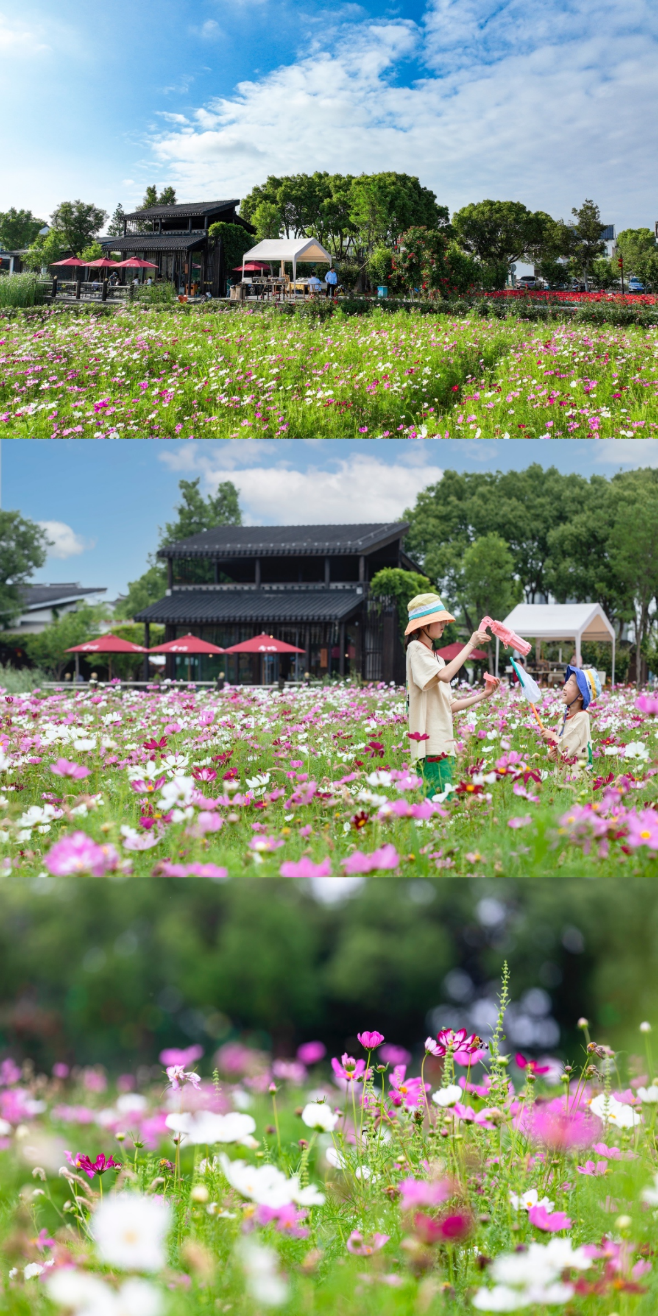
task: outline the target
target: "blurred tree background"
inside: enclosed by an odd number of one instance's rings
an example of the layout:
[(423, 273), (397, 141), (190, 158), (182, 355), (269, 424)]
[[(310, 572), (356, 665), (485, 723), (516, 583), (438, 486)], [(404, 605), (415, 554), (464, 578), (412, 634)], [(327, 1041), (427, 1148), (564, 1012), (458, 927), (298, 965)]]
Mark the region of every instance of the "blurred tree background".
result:
[(658, 889), (644, 880), (589, 882), (550, 878), (526, 883), (505, 881), (370, 879), (343, 901), (323, 903), (304, 882), (238, 878), (228, 882), (52, 879), (43, 877), (31, 883), (4, 878), (0, 892), (0, 1053), (30, 1058), (48, 1070), (55, 1059), (104, 1064), (112, 1071), (155, 1061), (162, 1046), (202, 1042), (209, 1057), (217, 1044), (241, 1035), (284, 1056), (292, 1054), (301, 1041), (319, 1037), (336, 1055), (365, 1027), (379, 1027), (391, 1042), (417, 1048), (437, 1019), (469, 1009), (471, 1022), (491, 1008), (503, 960), (509, 960), (519, 1031), (507, 1048), (579, 1059), (582, 1043), (576, 1019), (588, 1016), (599, 1039), (638, 1050), (637, 1025), (645, 1018), (656, 1020), (656, 965), (658, 958)]

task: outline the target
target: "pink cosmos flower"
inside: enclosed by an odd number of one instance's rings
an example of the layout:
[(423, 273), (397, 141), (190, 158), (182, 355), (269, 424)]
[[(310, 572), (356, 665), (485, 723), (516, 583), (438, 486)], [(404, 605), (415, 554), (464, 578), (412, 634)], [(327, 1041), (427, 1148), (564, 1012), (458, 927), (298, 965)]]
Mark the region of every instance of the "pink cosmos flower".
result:
[[(555, 1100), (535, 1107), (527, 1120), (527, 1129), (532, 1140), (541, 1143), (555, 1151), (563, 1151), (573, 1148), (584, 1148), (590, 1145), (600, 1128), (600, 1124), (587, 1112), (577, 1109), (567, 1110), (563, 1098), (556, 1098)], [(525, 1130), (526, 1120), (522, 1114), (519, 1124)]]
[(301, 1045), (297, 1050), (297, 1057), (301, 1063), (307, 1066), (311, 1066), (320, 1062), (324, 1057), (326, 1053), (326, 1047), (321, 1041), (311, 1041)]
[(565, 1214), (561, 1212), (550, 1212), (543, 1206), (537, 1205), (529, 1208), (528, 1215), (530, 1223), (537, 1228), (545, 1232), (554, 1232), (571, 1229), (573, 1221)]
[(90, 776), (90, 769), (84, 766), (68, 760), (64, 758), (59, 758), (55, 763), (50, 765), (50, 771), (56, 775), (78, 779), (82, 779)]
[(177, 877), (203, 877), (215, 879), (225, 879), (229, 875), (227, 869), (210, 863), (205, 864), (198, 862), (187, 864), (177, 864), (162, 860), (153, 871), (152, 876)]
[(382, 1048), (380, 1052), (380, 1057), (383, 1062), (392, 1065), (409, 1064), (412, 1058), (411, 1053), (404, 1048), (387, 1042)]
[(482, 1051), (483, 1047), (482, 1039), (475, 1034), (469, 1035), (466, 1029), (454, 1030), (446, 1027), (438, 1033), (436, 1041), (432, 1037), (428, 1037), (425, 1042), (425, 1050), (439, 1059), (449, 1053), (473, 1056), (477, 1052)]
[(401, 1195), (401, 1209), (407, 1210), (420, 1206), (436, 1206), (444, 1202), (453, 1194), (454, 1188), (452, 1181), (446, 1178), (439, 1180), (426, 1181), (409, 1178), (400, 1182), (399, 1187)]
[(56, 1062), (52, 1068), (52, 1073), (54, 1077), (62, 1080), (67, 1078), (70, 1072), (70, 1069), (68, 1065), (62, 1062)]
[(306, 1076), (306, 1069), (304, 1065), (294, 1060), (278, 1059), (273, 1061), (272, 1066), (272, 1073), (275, 1078), (293, 1083), (299, 1085), (303, 1083)]
[(130, 783), (131, 789), (138, 794), (152, 793), (160, 789), (164, 784), (166, 780), (166, 776), (162, 775), (156, 779), (144, 779), (132, 780)]
[(42, 1228), (34, 1242), (36, 1246), (39, 1250), (43, 1250), (47, 1248), (55, 1246), (56, 1240), (52, 1238), (48, 1235), (48, 1231), (44, 1228)]
[(284, 845), (284, 841), (274, 836), (262, 835), (251, 838), (248, 844), (249, 849), (257, 853), (270, 853)]
[(658, 850), (658, 814), (655, 810), (648, 808), (638, 812), (629, 809), (626, 815), (625, 821), (628, 827), (628, 834), (626, 838), (626, 844), (632, 848), (644, 846), (653, 851)]
[(518, 816), (508, 819), (507, 826), (512, 829), (518, 829), (531, 825), (532, 819), (530, 815), (525, 815), (523, 816)]
[(658, 715), (658, 696), (650, 694), (640, 694), (634, 703), (638, 710), (649, 715)]
[(13, 1059), (10, 1057), (0, 1062), (0, 1086), (8, 1087), (19, 1082), (21, 1078), (21, 1070), (16, 1064)]
[(200, 1077), (195, 1071), (186, 1071), (182, 1065), (170, 1065), (166, 1067), (166, 1073), (170, 1083), (170, 1087), (174, 1090), (179, 1090), (187, 1082), (193, 1085), (195, 1089), (198, 1089), (200, 1084)]
[(69, 876), (80, 874), (102, 877), (109, 871), (113, 871), (119, 866), (119, 856), (114, 846), (106, 844), (100, 845), (94, 842), (92, 838), (82, 831), (78, 831), (62, 838), (55, 844), (44, 858), (44, 863), (49, 872), (57, 876)]
[(416, 732), (410, 733), (408, 732), (406, 737), (416, 742), (419, 742), (427, 740), (430, 738), (429, 734)]
[(217, 771), (206, 766), (192, 768), (191, 776), (198, 781), (211, 782), (217, 779)]
[(533, 1060), (525, 1057), (520, 1053), (515, 1054), (515, 1062), (519, 1068), (526, 1069), (531, 1073), (537, 1075), (542, 1075), (551, 1072), (551, 1065), (541, 1066)]
[(608, 1167), (605, 1160), (597, 1162), (587, 1160), (584, 1166), (577, 1166), (576, 1168), (578, 1173), (588, 1176), (599, 1176), (607, 1173)]
[(346, 1082), (361, 1081), (366, 1075), (366, 1065), (363, 1059), (356, 1060), (348, 1055), (347, 1053), (343, 1053), (340, 1063), (336, 1058), (332, 1058), (331, 1063), (334, 1073), (338, 1079)]
[(372, 1050), (378, 1047), (385, 1041), (384, 1035), (375, 1030), (371, 1032), (364, 1032), (357, 1035), (358, 1040), (366, 1050)]
[(186, 834), (196, 838), (203, 838), (206, 834), (218, 832), (224, 825), (223, 819), (214, 812), (202, 811), (198, 815), (196, 819), (186, 830)]
[(400, 858), (394, 846), (389, 843), (368, 855), (356, 851), (346, 859), (342, 860), (341, 864), (346, 874), (361, 874), (379, 870), (391, 870), (397, 868), (400, 862)]
[(184, 1067), (202, 1058), (204, 1054), (204, 1048), (198, 1044), (194, 1044), (184, 1049), (169, 1048), (162, 1051), (159, 1056), (160, 1062), (165, 1066), (180, 1066)]
[(257, 1206), (256, 1215), (258, 1225), (265, 1225), (273, 1222), (278, 1232), (286, 1233), (288, 1236), (301, 1239), (308, 1238), (309, 1230), (305, 1228), (300, 1228), (300, 1223), (309, 1215), (307, 1210), (298, 1210), (293, 1203), (275, 1208), (262, 1205)]
[(463, 1211), (445, 1217), (438, 1221), (419, 1212), (414, 1219), (414, 1229), (424, 1243), (429, 1244), (445, 1242), (451, 1242), (456, 1243), (465, 1240), (471, 1232), (473, 1225), (472, 1217)]
[(347, 1240), (346, 1245), (348, 1251), (352, 1254), (362, 1256), (368, 1256), (380, 1250), (389, 1240), (390, 1236), (379, 1233), (374, 1233), (371, 1237), (370, 1242), (365, 1242), (360, 1231), (355, 1229), (351, 1233)]
[(622, 1152), (617, 1146), (610, 1147), (602, 1142), (593, 1143), (592, 1150), (594, 1151), (599, 1155), (607, 1159), (613, 1159), (618, 1160), (622, 1159)]
[(389, 1094), (390, 1099), (395, 1106), (404, 1106), (408, 1109), (416, 1109), (423, 1099), (423, 1092), (429, 1091), (431, 1085), (423, 1083), (420, 1077), (406, 1079), (406, 1065), (397, 1065), (389, 1077), (389, 1082), (392, 1090)]
[(309, 878), (317, 876), (332, 876), (332, 866), (329, 857), (316, 864), (306, 857), (304, 857), (298, 861), (286, 861), (280, 866), (279, 873), (282, 877), (299, 878)]

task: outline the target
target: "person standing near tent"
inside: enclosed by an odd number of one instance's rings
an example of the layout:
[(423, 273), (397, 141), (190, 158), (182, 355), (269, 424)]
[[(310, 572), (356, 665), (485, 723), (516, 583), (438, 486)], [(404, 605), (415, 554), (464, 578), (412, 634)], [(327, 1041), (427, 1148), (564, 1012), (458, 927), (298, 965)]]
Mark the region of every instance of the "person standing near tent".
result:
[(330, 267), (325, 277), (326, 291), (326, 296), (331, 297), (338, 282), (338, 277), (336, 271), (331, 267)]
[(408, 606), (407, 647), (406, 661), (409, 729), (412, 762), (419, 768), (424, 780), (424, 794), (430, 798), (451, 782), (452, 764), (456, 751), (453, 729), (453, 713), (473, 706), (492, 696), (499, 683), (498, 678), (490, 678), (482, 692), (459, 699), (452, 699), (450, 684), (476, 646), (490, 642), (490, 637), (485, 630), (476, 631), (458, 655), (448, 664), (434, 651), (434, 645), (442, 636), (446, 623), (456, 620), (444, 607), (439, 595), (428, 593), (413, 597)]
[(579, 668), (569, 664), (565, 671), (565, 683), (561, 693), (561, 699), (565, 706), (560, 727), (557, 732), (546, 729), (541, 733), (548, 746), (548, 758), (557, 763), (575, 759), (578, 764), (592, 767), (591, 725), (587, 708), (600, 692), (601, 688), (598, 673), (593, 669)]

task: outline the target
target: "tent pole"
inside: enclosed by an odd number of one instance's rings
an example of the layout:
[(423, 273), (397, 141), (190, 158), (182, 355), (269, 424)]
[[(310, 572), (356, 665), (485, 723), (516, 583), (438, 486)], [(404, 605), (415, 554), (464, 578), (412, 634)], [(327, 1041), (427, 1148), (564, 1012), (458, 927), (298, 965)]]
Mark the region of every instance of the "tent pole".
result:
[(581, 633), (577, 632), (575, 637), (576, 645), (576, 665), (580, 668), (582, 664), (581, 643)]
[(611, 689), (614, 690), (615, 686), (615, 636), (613, 632), (612, 641), (612, 662), (611, 685)]
[(500, 637), (496, 636), (496, 643), (495, 666), (495, 676), (498, 677), (499, 671), (499, 638)]

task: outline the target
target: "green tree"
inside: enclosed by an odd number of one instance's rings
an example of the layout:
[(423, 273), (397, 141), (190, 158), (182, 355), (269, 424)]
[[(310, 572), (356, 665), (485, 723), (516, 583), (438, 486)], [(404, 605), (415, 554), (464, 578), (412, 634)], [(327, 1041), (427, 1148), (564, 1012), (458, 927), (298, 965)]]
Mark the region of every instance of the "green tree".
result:
[(38, 271), (51, 265), (61, 259), (68, 248), (68, 245), (64, 233), (52, 227), (47, 235), (39, 235), (22, 258), (23, 264), (30, 270)]
[(222, 242), (227, 274), (231, 274), (240, 263), (245, 252), (255, 245), (254, 237), (250, 234), (241, 225), (225, 223), (220, 221), (210, 225), (208, 232), (211, 238)]
[(268, 201), (261, 201), (254, 210), (251, 221), (256, 228), (255, 243), (268, 239), (278, 239), (281, 233), (282, 219), (280, 210), (276, 204)]
[(434, 228), (442, 227), (448, 230), (449, 216), (446, 208), (437, 205), (435, 194), (420, 184), (418, 178), (392, 172), (359, 176), (352, 181), (350, 217), (357, 231), (357, 242), (368, 255), (378, 245), (396, 246), (404, 232), (413, 227)]
[[(177, 518), (159, 529), (159, 548), (221, 525), (240, 525), (242, 521), (238, 491), (230, 480), (219, 483), (216, 493), (205, 497), (199, 492), (200, 478), (193, 481), (181, 480), (179, 484), (181, 500), (176, 507)], [(165, 566), (151, 554), (148, 568), (137, 580), (130, 582), (128, 595), (117, 607), (116, 616), (129, 618), (164, 596), (167, 588), (167, 574)], [(203, 561), (189, 561), (185, 563), (186, 580), (208, 583), (210, 574), (208, 564)]]
[(642, 653), (656, 619), (656, 601), (658, 594), (658, 486), (655, 480), (646, 484), (636, 479), (626, 484), (618, 501), (616, 517), (610, 533), (610, 560), (613, 569), (632, 594), (633, 600), (637, 683), (640, 684), (642, 676)]
[(139, 210), (150, 209), (158, 204), (158, 198), (157, 187), (154, 185), (147, 185), (145, 193), (141, 204), (138, 208)]
[(119, 237), (123, 236), (124, 230), (124, 223), (125, 213), (122, 205), (119, 201), (114, 211), (107, 227), (107, 234), (110, 236)]
[(104, 250), (100, 243), (96, 241), (92, 241), (80, 253), (80, 258), (90, 262), (99, 259), (104, 256)]
[(136, 580), (128, 583), (128, 594), (115, 606), (115, 615), (121, 619), (128, 619), (165, 596), (167, 587), (167, 577), (166, 568), (155, 560), (149, 555), (150, 564), (146, 572)]
[(398, 568), (384, 568), (375, 573), (370, 583), (370, 592), (372, 597), (381, 599), (389, 598), (395, 601), (401, 638), (404, 639), (404, 633), (408, 620), (408, 604), (415, 595), (428, 592), (433, 589), (432, 582), (426, 577), (418, 573)]
[(483, 616), (488, 615), (498, 619), (504, 618), (523, 597), (523, 585), (514, 577), (514, 559), (506, 543), (499, 534), (493, 532), (481, 537), (468, 547), (464, 554), (461, 567), (464, 585), (462, 608), (469, 630), (475, 630)]
[(109, 615), (107, 605), (101, 604), (93, 606), (82, 604), (75, 610), (61, 615), (39, 633), (21, 637), (23, 645), (33, 663), (47, 671), (51, 672), (54, 679), (60, 680), (67, 666), (74, 660), (65, 650), (83, 643), (99, 633), (102, 623)]
[(418, 289), (423, 295), (428, 296), (437, 291), (447, 292), (449, 288), (449, 274), (445, 261), (447, 246), (447, 237), (440, 229), (432, 229), (420, 226), (413, 226), (402, 234), (394, 256), (392, 271), (391, 285), (406, 293)]
[(627, 277), (632, 275), (642, 280), (649, 291), (655, 291), (658, 287), (658, 246), (654, 233), (648, 228), (622, 230), (617, 237), (615, 255), (611, 264), (616, 268), (615, 278), (619, 278), (620, 274), (616, 258), (621, 255), (624, 261), (624, 272)]
[(162, 189), (158, 197), (157, 204), (163, 206), (170, 206), (176, 204), (176, 191), (174, 187), (169, 185)]
[(510, 264), (523, 258), (528, 251), (540, 245), (550, 217), (543, 212), (532, 212), (520, 202), (484, 200), (478, 203), (469, 204), (454, 214), (452, 223), (459, 243), (466, 252), (477, 258), (483, 268), (483, 273), (500, 286), (504, 284)]
[(546, 566), (549, 556), (549, 533), (581, 510), (588, 491), (588, 480), (575, 474), (564, 475), (553, 467), (547, 469), (534, 462), (524, 470), (492, 473), (460, 473), (447, 469), (441, 481), (420, 492), (414, 508), (404, 513), (411, 526), (407, 539), (407, 549), (450, 598), (458, 597), (462, 587), (458, 576), (465, 551), (475, 540), (490, 533), (498, 534), (509, 547), (513, 560), (515, 577), (521, 581), (527, 600), (533, 602), (548, 591)]
[(0, 622), (6, 628), (21, 611), (22, 590), (30, 580), (35, 570), (44, 565), (50, 543), (44, 530), (34, 522), (21, 516), (18, 511), (0, 511)]
[(577, 221), (572, 230), (573, 243), (571, 257), (571, 264), (574, 272), (583, 277), (586, 284), (591, 276), (592, 266), (595, 259), (605, 254), (607, 248), (600, 237), (606, 226), (601, 223), (599, 207), (590, 199), (586, 199), (580, 208), (572, 208), (572, 214)]
[(582, 489), (579, 507), (550, 531), (547, 540), (548, 553), (545, 568), (545, 584), (558, 602), (595, 600), (600, 603), (607, 616), (616, 623), (617, 633), (620, 640), (623, 624), (631, 621), (633, 616), (633, 601), (628, 586), (622, 581), (613, 564), (610, 551), (610, 530), (616, 519), (619, 498), (626, 472), (621, 478), (610, 481), (600, 476), (590, 477), (587, 490)]
[(107, 217), (107, 212), (97, 207), (92, 203), (85, 203), (78, 199), (72, 202), (62, 202), (51, 215), (51, 225), (62, 233), (65, 244), (77, 256), (101, 229)]
[(31, 210), (11, 208), (6, 212), (0, 212), (0, 246), (8, 250), (19, 250), (31, 246), (46, 222), (33, 216)]

